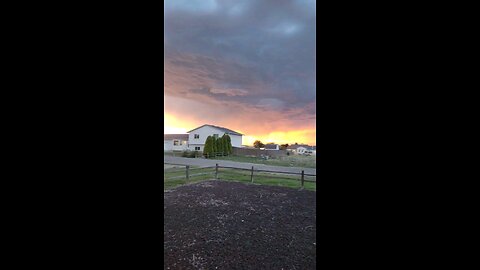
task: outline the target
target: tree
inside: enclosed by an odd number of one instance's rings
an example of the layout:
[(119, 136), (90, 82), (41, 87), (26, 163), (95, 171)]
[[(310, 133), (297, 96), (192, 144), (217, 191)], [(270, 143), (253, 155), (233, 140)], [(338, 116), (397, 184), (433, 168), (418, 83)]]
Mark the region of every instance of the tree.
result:
[(222, 137), (218, 138), (216, 138), (216, 140), (217, 152), (223, 155), (224, 149), (224, 147)]
[(208, 136), (205, 142), (204, 149), (204, 155), (208, 155), (206, 156), (211, 157), (214, 151), (214, 144), (212, 139), (214, 139), (213, 137), (209, 136)]
[(286, 144), (284, 144), (280, 145), (280, 150), (286, 150), (289, 145), (288, 143)]
[(222, 154), (225, 155), (228, 153), (228, 147), (227, 142), (225, 134), (226, 135), (225, 133), (220, 139), (221, 140), (222, 150)]
[(217, 152), (217, 148), (216, 139), (215, 137), (211, 137), (212, 145), (212, 153), (216, 153)]
[(257, 140), (256, 140), (253, 145), (255, 148), (263, 148), (265, 146), (261, 141)]
[(218, 138), (213, 137), (213, 143), (215, 146), (215, 155), (221, 151), (220, 146), (218, 139)]
[(227, 154), (232, 154), (233, 152), (233, 148), (231, 143), (231, 139), (229, 135), (227, 134), (223, 135), (225, 136), (225, 138), (227, 149)]
[(209, 151), (208, 152), (209, 146), (209, 137), (207, 137), (205, 143), (204, 142), (203, 155), (206, 156), (207, 156)]

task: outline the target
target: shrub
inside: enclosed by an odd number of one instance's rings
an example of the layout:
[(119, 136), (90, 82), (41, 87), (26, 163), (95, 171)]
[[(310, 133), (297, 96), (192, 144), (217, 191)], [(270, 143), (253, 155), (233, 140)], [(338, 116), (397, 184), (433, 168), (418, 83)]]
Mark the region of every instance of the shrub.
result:
[(182, 157), (188, 157), (189, 156), (189, 152), (187, 151), (185, 151), (182, 153)]

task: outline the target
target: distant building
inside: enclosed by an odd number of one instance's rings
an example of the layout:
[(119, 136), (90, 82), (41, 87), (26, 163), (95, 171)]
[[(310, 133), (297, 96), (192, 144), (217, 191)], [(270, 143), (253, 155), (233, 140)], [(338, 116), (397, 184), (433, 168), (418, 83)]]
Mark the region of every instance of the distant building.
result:
[(301, 146), (296, 149), (296, 153), (301, 155), (302, 153), (303, 155), (308, 148), (308, 146)]
[(306, 155), (316, 155), (316, 146), (311, 146), (303, 144), (298, 144), (296, 145), (291, 145), (287, 147), (287, 151), (293, 153), (293, 154)]
[[(290, 145), (287, 147), (287, 151), (290, 152), (294, 154), (298, 154), (298, 148), (301, 147), (305, 148), (309, 146), (308, 145), (302, 144), (293, 144), (295, 145)], [(302, 149), (301, 151), (303, 151)]]
[(188, 134), (164, 134), (164, 151), (184, 151), (188, 149), (188, 141), (189, 137)]
[(277, 144), (265, 144), (265, 145), (264, 149), (267, 150), (280, 150), (280, 146)]
[(231, 140), (232, 147), (238, 147), (238, 148), (242, 147), (242, 138), (243, 134), (237, 132), (226, 128), (212, 125), (205, 124), (201, 126), (187, 132), (188, 136), (189, 150), (196, 151), (203, 151), (204, 145), (206, 140), (208, 136), (217, 137), (221, 137), (225, 134), (228, 134)]
[(297, 154), (304, 155), (316, 155), (316, 147), (307, 146), (305, 147), (302, 146), (297, 148)]

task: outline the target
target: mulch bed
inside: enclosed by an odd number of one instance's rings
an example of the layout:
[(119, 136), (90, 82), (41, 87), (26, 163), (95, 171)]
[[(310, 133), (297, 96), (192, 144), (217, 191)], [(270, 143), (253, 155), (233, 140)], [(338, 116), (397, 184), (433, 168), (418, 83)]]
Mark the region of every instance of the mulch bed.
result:
[(316, 192), (281, 187), (257, 185), (223, 181), (207, 181), (184, 186), (164, 192), (164, 269), (303, 269), (316, 269)]

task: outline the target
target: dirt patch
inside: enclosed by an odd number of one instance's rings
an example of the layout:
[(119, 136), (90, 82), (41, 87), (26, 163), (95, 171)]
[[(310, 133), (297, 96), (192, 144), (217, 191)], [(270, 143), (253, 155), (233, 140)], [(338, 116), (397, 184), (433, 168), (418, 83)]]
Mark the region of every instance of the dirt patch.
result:
[(252, 185), (237, 182), (217, 181), (209, 181), (175, 188), (164, 194), (164, 269), (304, 269), (316, 269), (316, 193), (311, 191), (299, 191), (294, 189), (281, 187)]

